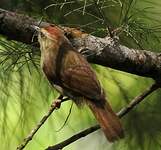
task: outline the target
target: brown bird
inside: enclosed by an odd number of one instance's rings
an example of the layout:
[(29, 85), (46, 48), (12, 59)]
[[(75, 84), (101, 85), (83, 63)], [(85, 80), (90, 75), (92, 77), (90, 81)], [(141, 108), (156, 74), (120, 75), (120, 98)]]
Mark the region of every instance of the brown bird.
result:
[(122, 127), (119, 119), (113, 111), (111, 107), (107, 101), (105, 96), (104, 91), (101, 87), (99, 82), (94, 72), (89, 64), (85, 58), (81, 54), (76, 51), (70, 42), (66, 37), (61, 29), (55, 26), (51, 25), (46, 27), (39, 29), (39, 33), (38, 38), (40, 44), (41, 54), (41, 65), (42, 69), (50, 83), (58, 90), (62, 95), (67, 96), (73, 100), (78, 106), (81, 104), (86, 103), (89, 107), (93, 113), (95, 117), (99, 123), (105, 135), (110, 142), (113, 142), (123, 137), (124, 136)]

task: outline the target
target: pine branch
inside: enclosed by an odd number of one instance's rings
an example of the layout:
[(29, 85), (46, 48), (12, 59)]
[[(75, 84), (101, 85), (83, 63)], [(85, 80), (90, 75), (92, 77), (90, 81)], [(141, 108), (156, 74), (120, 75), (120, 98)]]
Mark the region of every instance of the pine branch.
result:
[[(153, 84), (143, 92), (132, 100), (128, 105), (120, 110), (117, 114), (120, 118), (121, 118), (128, 113), (142, 101), (144, 101), (142, 100), (153, 92), (160, 88), (160, 86), (156, 83)], [(100, 129), (100, 126), (99, 125), (95, 125), (95, 126), (90, 127), (72, 136), (64, 141), (52, 146), (50, 146), (44, 150), (60, 150), (58, 149), (62, 150), (65, 147), (74, 142), (80, 139), (81, 138), (86, 136), (93, 132), (94, 132), (99, 129)]]
[[(150, 77), (156, 80), (161, 80), (161, 54), (159, 53), (151, 52), (147, 50), (142, 50), (132, 49), (120, 44), (118, 40), (109, 37), (101, 38), (87, 34), (75, 28), (62, 27), (65, 33), (70, 40), (74, 47), (79, 51), (86, 57), (89, 62), (97, 64), (126, 72), (146, 77)], [(32, 39), (34, 31), (31, 25), (39, 25), (38, 21), (30, 17), (12, 12), (6, 10), (0, 9), (0, 34), (7, 36), (10, 39), (20, 41), (24, 43), (31, 44)], [(46, 22), (41, 22), (40, 28), (45, 26), (50, 24)], [(38, 44), (34, 46), (38, 46)]]

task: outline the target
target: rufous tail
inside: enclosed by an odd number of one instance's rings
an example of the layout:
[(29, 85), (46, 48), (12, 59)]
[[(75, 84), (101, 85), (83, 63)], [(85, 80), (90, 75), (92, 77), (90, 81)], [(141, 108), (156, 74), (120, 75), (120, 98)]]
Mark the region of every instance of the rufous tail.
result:
[(99, 102), (91, 101), (89, 99), (88, 104), (95, 117), (99, 123), (101, 128), (102, 128), (103, 131), (108, 140), (108, 141), (113, 142), (117, 140), (119, 140), (119, 139), (124, 137), (124, 135), (120, 120), (119, 119), (115, 113), (113, 111), (111, 107), (107, 101), (106, 103), (106, 100), (101, 101), (101, 99)]

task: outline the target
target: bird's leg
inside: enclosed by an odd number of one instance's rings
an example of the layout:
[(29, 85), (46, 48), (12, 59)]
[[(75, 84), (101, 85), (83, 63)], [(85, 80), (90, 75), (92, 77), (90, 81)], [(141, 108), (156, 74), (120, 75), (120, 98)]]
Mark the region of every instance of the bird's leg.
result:
[(55, 101), (55, 98), (51, 105), (51, 107), (53, 107), (57, 109), (59, 109), (61, 105), (61, 103), (66, 101), (70, 99), (67, 97), (65, 99), (63, 95), (60, 95)]
[(52, 101), (51, 107), (53, 107), (57, 109), (59, 109), (61, 105), (61, 103), (63, 99), (63, 97), (65, 96), (61, 95), (55, 100), (55, 98), (53, 102)]

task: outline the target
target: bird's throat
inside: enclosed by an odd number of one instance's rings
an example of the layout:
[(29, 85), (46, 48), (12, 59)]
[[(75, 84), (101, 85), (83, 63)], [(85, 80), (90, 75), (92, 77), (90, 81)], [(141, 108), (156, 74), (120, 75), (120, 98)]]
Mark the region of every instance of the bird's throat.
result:
[(47, 77), (48, 79), (50, 75), (51, 76), (55, 76), (55, 72), (56, 58), (58, 51), (58, 47), (54, 45), (51, 45), (47, 47), (45, 46), (40, 48), (42, 48), (41, 51), (41, 67), (43, 71)]

